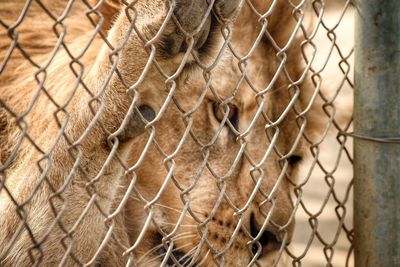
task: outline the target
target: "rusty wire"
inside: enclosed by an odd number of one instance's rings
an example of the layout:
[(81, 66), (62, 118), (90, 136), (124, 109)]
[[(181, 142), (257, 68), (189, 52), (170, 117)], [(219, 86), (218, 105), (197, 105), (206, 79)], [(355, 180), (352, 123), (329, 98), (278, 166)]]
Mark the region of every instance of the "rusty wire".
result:
[[(107, 23), (107, 4), (115, 4), (119, 1), (63, 1), (63, 9), (55, 9), (47, 0), (27, 0), (19, 5), (18, 16), (0, 12), (0, 37), (5, 38), (0, 45), (0, 82), (5, 86), (15, 80), (1, 77), (22, 71), (20, 65), (31, 70), (28, 77), (35, 85), (26, 97), (27, 102), (22, 110), (15, 107), (11, 97), (0, 88), (0, 210), (3, 224), (7, 227), (0, 231), (0, 265), (40, 265), (169, 266), (339, 266), (351, 266), (353, 232), (351, 219), (352, 177), (342, 170), (352, 163), (351, 140), (352, 120), (341, 100), (348, 98), (352, 87), (352, 49), (343, 52), (339, 28), (346, 23), (345, 16), (353, 11), (351, 1), (312, 0), (271, 0), (266, 10), (260, 11), (255, 0), (239, 0), (237, 6), (248, 11), (257, 23), (254, 41), (246, 52), (239, 52), (234, 41), (235, 24), (224, 20), (215, 7), (221, 1), (209, 0), (200, 23), (188, 31), (175, 9), (182, 8), (181, 1), (146, 1), (166, 5), (158, 25), (142, 25), (143, 1), (121, 1), (119, 14), (127, 21), (119, 39), (115, 44), (104, 27)], [(25, 21), (31, 22), (33, 9), (45, 17), (53, 38), (39, 58), (21, 38), (26, 34)], [(61, 52), (67, 65), (61, 70), (74, 76), (67, 95), (61, 101), (55, 97), (48, 80)], [(173, 70), (164, 67), (171, 62), (162, 53), (160, 42), (171, 27), (183, 36), (186, 44)], [(95, 59), (107, 53), (108, 69), (98, 83), (87, 80), (89, 66), (85, 62), (90, 49), (100, 42), (102, 47)], [(142, 113), (143, 89), (152, 79), (162, 79), (162, 88), (157, 88), (164, 96), (150, 119)], [(127, 77), (125, 52), (133, 37), (146, 56), (133, 80)], [(275, 63), (263, 62), (266, 67), (274, 70), (264, 86), (254, 79), (255, 58), (266, 43)], [(213, 26), (219, 25), (207, 38), (220, 38), (218, 49), (207, 59), (195, 44), (211, 16)], [(222, 115), (212, 133), (198, 132), (198, 115), (211, 96), (213, 100), (213, 113)], [(69, 38), (71, 18), (77, 23), (77, 12), (90, 28), (87, 42), (77, 49)], [(231, 114), (238, 112), (244, 86), (251, 94), (251, 105), (255, 112), (246, 124), (238, 127)], [(229, 95), (222, 95), (217, 84), (222, 65), (229, 61), (237, 76)], [(152, 182), (153, 176), (146, 177), (149, 156), (160, 157), (159, 165), (151, 167), (160, 171), (159, 188), (150, 194), (141, 187), (145, 178), (148, 188), (157, 187)], [(284, 43), (276, 37), (288, 31), (284, 22), (276, 32), (269, 28), (278, 12), (289, 12), (292, 25)], [(194, 209), (199, 188), (203, 188), (206, 175), (210, 186), (209, 198), (214, 200), (207, 210)], [(117, 94), (128, 100), (115, 107), (118, 124), (110, 126), (110, 88), (119, 85)], [(180, 92), (186, 86), (197, 86), (201, 92), (189, 108)], [(51, 112), (54, 125), (47, 128), (31, 118), (37, 110)], [(294, 75), (290, 67), (293, 48), (299, 50), (303, 60), (300, 73)], [(284, 90), (290, 97), (277, 116), (270, 115), (277, 97)], [(251, 186), (245, 198), (231, 194), (240, 194), (240, 181), (232, 188), (232, 180), (240, 174), (248, 178), (244, 183)], [(290, 117), (297, 131), (282, 150), (281, 139)], [(183, 182), (182, 173), (186, 158), (197, 157), (196, 168), (186, 166), (187, 183)], [(231, 162), (221, 173), (216, 156), (224, 153)], [(306, 160), (292, 163), (300, 146), (309, 155)], [(180, 124), (180, 136), (162, 137), (162, 129), (170, 131)], [(125, 136), (133, 118), (140, 118), (133, 136)], [(34, 127), (43, 127), (43, 137), (50, 131), (53, 139), (45, 141), (34, 131)], [(174, 109), (176, 114), (166, 128), (161, 128), (170, 109)], [(221, 148), (224, 138), (230, 138), (236, 149)], [(79, 98), (86, 99), (86, 114), (79, 114)], [(139, 137), (142, 143), (127, 152), (123, 149)], [(173, 195), (177, 206), (167, 206), (165, 194)], [(317, 138), (308, 132), (309, 125), (319, 125)], [(176, 219), (163, 215), (162, 208), (177, 213)], [(141, 221), (133, 230), (126, 225), (136, 218)], [(22, 171), (24, 181), (15, 183), (15, 174)], [(260, 155), (255, 156), (251, 146), (260, 146)], [(193, 143), (193, 156), (189, 156), (186, 146)], [(246, 174), (238, 172), (244, 161), (247, 165)], [(304, 89), (308, 91), (307, 103), (302, 103)], [(76, 189), (83, 199), (78, 201), (72, 193)], [(22, 61), (14, 66), (15, 54), (19, 54)], [(172, 149), (166, 149), (167, 138), (175, 145)], [(327, 77), (335, 76), (335, 86), (331, 86)], [(71, 203), (85, 204), (71, 211)], [(292, 173), (293, 164), (298, 164), (298, 175)], [(105, 137), (96, 143), (94, 133)], [(327, 213), (333, 215), (328, 223), (323, 215)], [(317, 124), (313, 120), (314, 113), (319, 113)], [(328, 50), (324, 57), (318, 52), (322, 49)], [(54, 238), (58, 238), (52, 247), (47, 246)], [(78, 212), (74, 221), (70, 221), (73, 212)], [(132, 213), (128, 205), (133, 205), (137, 210)], [(79, 236), (83, 226), (87, 235)], [(87, 116), (87, 121), (79, 121), (80, 116)], [(242, 258), (248, 258), (247, 264), (240, 263)], [(75, 248), (87, 249), (90, 255)], [(323, 187), (327, 192), (315, 193)], [(128, 64), (137, 64), (133, 57)], [(10, 0), (0, 4), (10, 6)], [(328, 15), (335, 23), (328, 23)], [(323, 43), (318, 36), (326, 36)], [(332, 156), (327, 164), (326, 155)], [(62, 181), (54, 180), (58, 174)]]

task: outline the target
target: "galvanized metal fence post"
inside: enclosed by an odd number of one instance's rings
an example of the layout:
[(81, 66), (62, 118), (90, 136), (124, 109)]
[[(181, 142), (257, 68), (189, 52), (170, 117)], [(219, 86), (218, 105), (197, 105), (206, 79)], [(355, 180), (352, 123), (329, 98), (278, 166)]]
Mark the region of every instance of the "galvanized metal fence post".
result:
[(355, 86), (354, 121), (355, 134), (354, 151), (354, 173), (355, 177), (354, 192), (355, 266), (400, 266), (400, 117), (400, 2), (396, 0), (357, 0), (355, 44)]

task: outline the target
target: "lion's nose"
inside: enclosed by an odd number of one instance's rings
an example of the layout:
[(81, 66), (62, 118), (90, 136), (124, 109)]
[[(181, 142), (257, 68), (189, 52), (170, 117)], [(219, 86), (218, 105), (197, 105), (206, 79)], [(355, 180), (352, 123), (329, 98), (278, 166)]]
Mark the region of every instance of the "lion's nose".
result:
[[(254, 240), (254, 242), (252, 245), (252, 250), (253, 254), (257, 254), (260, 256), (259, 257), (266, 254), (276, 250), (279, 250), (282, 244), (274, 233), (268, 230), (268, 226), (267, 228), (263, 230), (258, 227), (257, 224), (254, 213), (252, 213), (250, 219), (250, 232)], [(264, 231), (261, 234), (260, 231)]]

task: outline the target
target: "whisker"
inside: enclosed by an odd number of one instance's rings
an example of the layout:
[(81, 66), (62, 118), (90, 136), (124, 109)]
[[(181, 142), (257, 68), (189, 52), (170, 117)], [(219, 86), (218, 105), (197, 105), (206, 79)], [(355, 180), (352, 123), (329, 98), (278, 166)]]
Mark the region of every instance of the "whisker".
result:
[(138, 264), (141, 261), (147, 256), (158, 249), (162, 248), (164, 245), (162, 244), (158, 244), (160, 245), (155, 246), (149, 250), (138, 259), (137, 262)]
[(186, 236), (188, 235), (191, 236), (195, 236), (198, 234), (196, 233), (195, 233), (187, 231), (187, 232), (180, 233), (174, 236), (173, 237), (174, 242), (175, 240), (179, 240), (175, 238), (179, 238), (183, 236), (187, 237)]
[[(164, 257), (167, 253), (168, 252), (163, 252), (165, 253), (162, 253), (159, 255), (148, 260), (147, 263), (149, 263), (153, 262), (158, 259)], [(179, 247), (172, 249), (172, 252), (174, 252), (183, 248), (187, 247), (191, 245), (190, 243), (183, 245)]]
[(209, 255), (210, 251), (210, 250), (209, 248), (205, 256), (198, 264), (198, 266), (201, 266), (206, 260)]
[[(197, 227), (197, 225), (185, 224), (181, 224), (178, 226), (189, 227), (195, 227), (193, 228)], [(175, 223), (171, 223), (163, 222), (162, 224), (166, 225), (170, 225), (175, 226), (176, 224)]]
[[(179, 234), (174, 237), (173, 238), (174, 242), (175, 241), (181, 240), (187, 238), (193, 237), (197, 236), (191, 232), (185, 232), (180, 234)], [(164, 245), (165, 244), (160, 244), (154, 247), (149, 250), (144, 254), (137, 260), (138, 263), (143, 260), (143, 258), (147, 256), (158, 249), (162, 248)]]
[[(167, 209), (169, 209), (176, 212), (180, 214), (182, 213), (182, 210), (180, 210), (176, 208), (167, 206), (159, 203), (156, 203), (152, 205), (157, 206)], [(143, 201), (139, 198), (134, 196), (130, 196), (130, 198), (137, 200), (140, 202), (141, 202)], [(201, 215), (204, 213), (196, 211), (192, 210), (190, 210), (194, 213), (198, 213), (197, 214)], [(189, 214), (185, 216), (190, 216)]]
[(191, 257), (193, 253), (197, 248), (197, 246), (194, 247), (185, 254), (179, 261), (179, 262), (183, 260), (187, 257), (189, 257), (185, 260), (186, 261), (182, 263), (183, 266), (191, 260)]
[(191, 236), (186, 236), (175, 239), (173, 239), (175, 243), (175, 241), (185, 240), (186, 239), (195, 237), (197, 235), (193, 235)]

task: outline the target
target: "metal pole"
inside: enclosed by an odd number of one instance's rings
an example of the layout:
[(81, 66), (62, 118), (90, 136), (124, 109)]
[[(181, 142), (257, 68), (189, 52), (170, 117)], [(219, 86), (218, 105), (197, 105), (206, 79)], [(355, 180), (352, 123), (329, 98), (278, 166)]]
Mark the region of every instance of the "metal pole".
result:
[(360, 267), (369, 266), (373, 267), (380, 266), (400, 266), (400, 137), (400, 0), (356, 0), (355, 65), (355, 83), (354, 120), (355, 135), (354, 148), (354, 196), (355, 266)]

